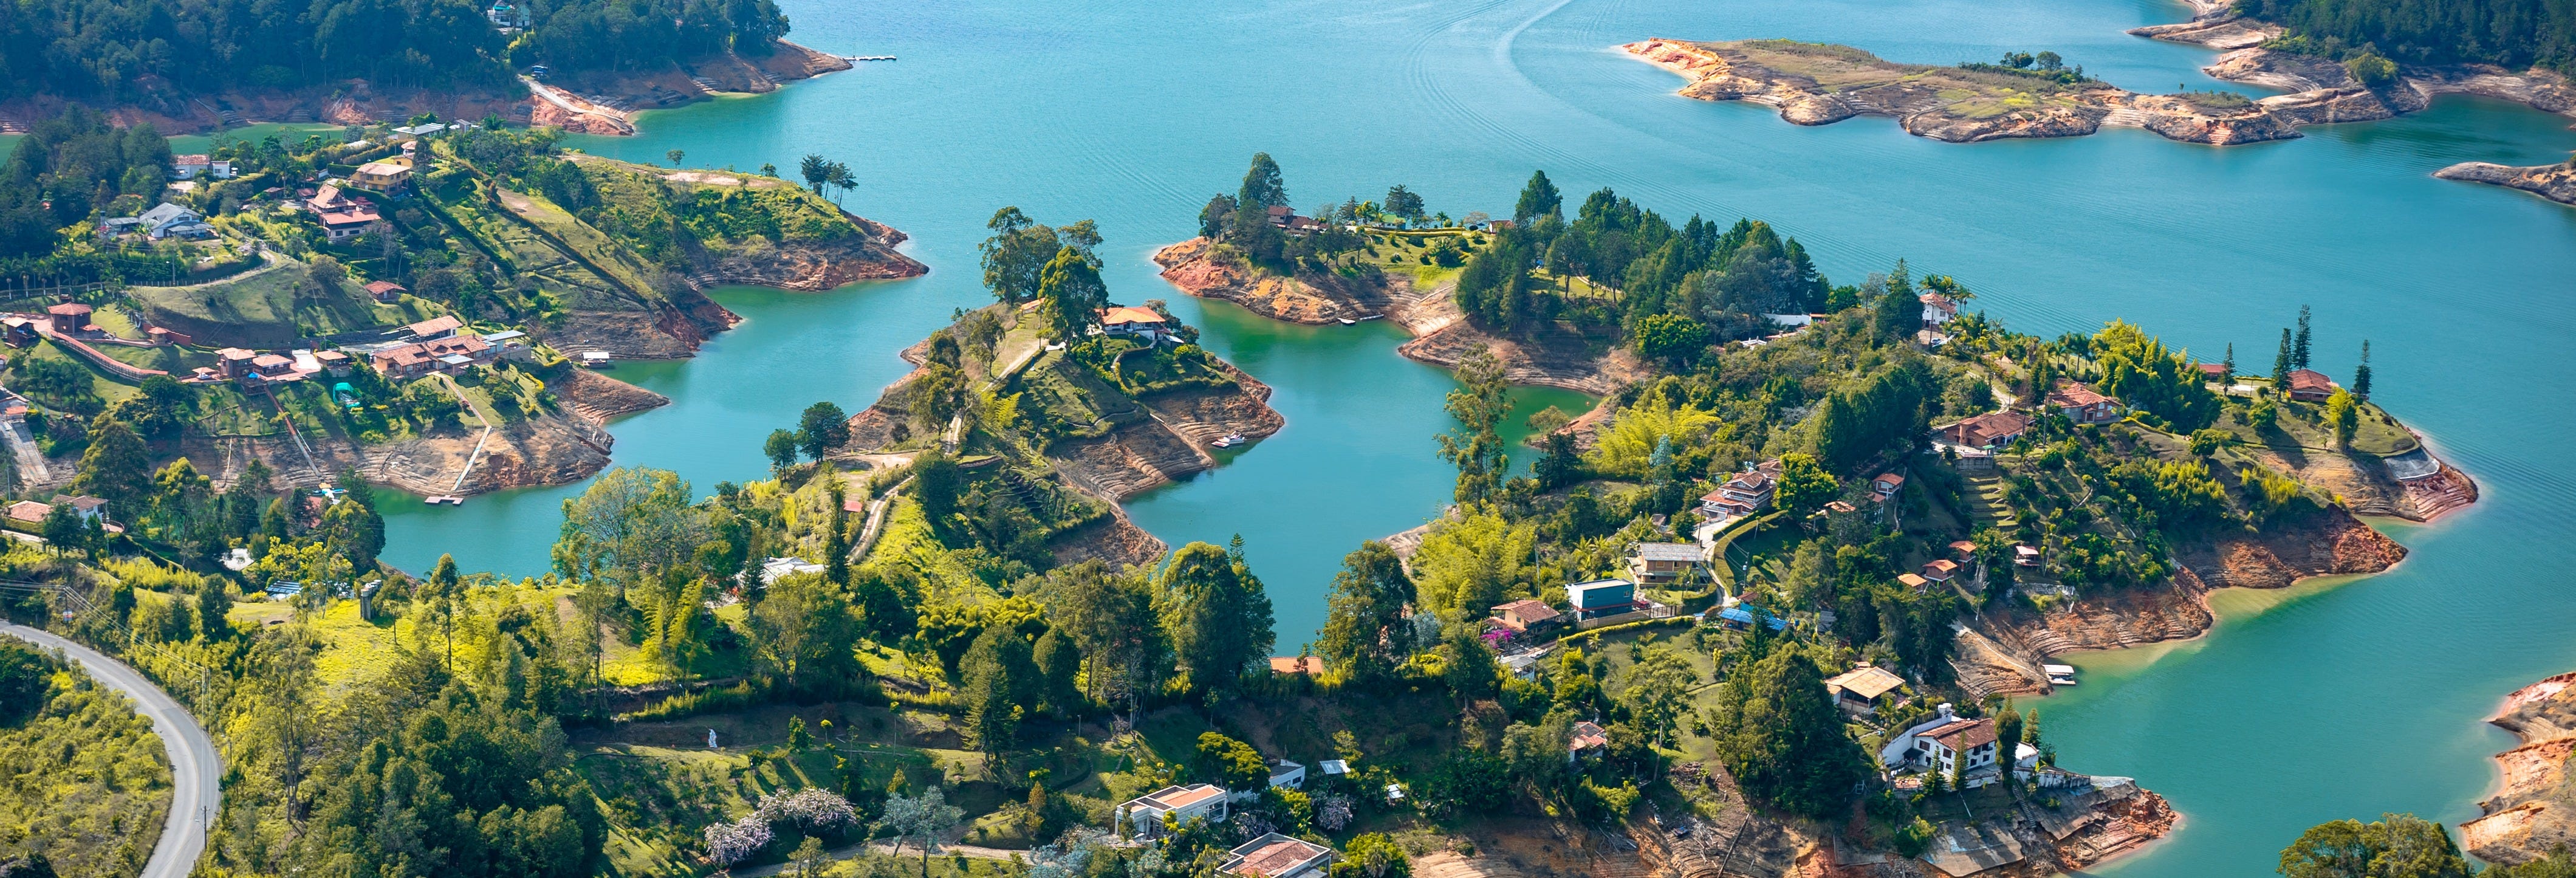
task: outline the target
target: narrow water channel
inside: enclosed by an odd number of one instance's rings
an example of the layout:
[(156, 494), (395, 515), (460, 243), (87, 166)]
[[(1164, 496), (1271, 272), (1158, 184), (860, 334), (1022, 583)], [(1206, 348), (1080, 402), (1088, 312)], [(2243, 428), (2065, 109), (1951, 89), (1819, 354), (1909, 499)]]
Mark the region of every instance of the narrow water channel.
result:
[[(2134, 129), (2058, 141), (1949, 145), (1908, 136), (1884, 119), (1790, 127), (1767, 108), (1681, 100), (1677, 78), (1609, 50), (1632, 39), (1784, 37), (1855, 44), (1896, 60), (1944, 63), (2048, 48), (2132, 90), (2228, 87), (2197, 72), (2214, 54), (2120, 33), (2188, 14), (2167, 0), (1484, 0), (1460, 5), (1274, 0), (1236, 3), (937, 0), (869, 9), (787, 0), (798, 40), (826, 51), (902, 57), (757, 97), (652, 113), (635, 139), (582, 139), (582, 148), (640, 161), (685, 148), (690, 165), (791, 166), (807, 152), (847, 162), (861, 175), (850, 209), (909, 231), (929, 277), (812, 295), (729, 289), (718, 298), (751, 319), (689, 362), (620, 368), (677, 404), (616, 424), (619, 463), (675, 468), (699, 487), (762, 475), (756, 439), (817, 398), (862, 406), (903, 369), (893, 353), (983, 298), (973, 264), (985, 217), (1009, 203), (1048, 223), (1095, 217), (1108, 238), (1115, 299), (1165, 298), (1209, 330), (1208, 344), (1275, 387), (1289, 429), (1237, 454), (1224, 469), (1137, 499), (1134, 515), (1167, 541), (1244, 536), (1279, 609), (1282, 648), (1309, 639), (1332, 568), (1356, 542), (1422, 521), (1447, 498), (1450, 478), (1431, 452), (1447, 378), (1394, 356), (1390, 327), (1294, 328), (1180, 300), (1144, 259), (1154, 245), (1186, 237), (1206, 196), (1233, 189), (1252, 151), (1276, 155), (1299, 204), (1373, 197), (1403, 182), (1449, 213), (1503, 210), (1534, 166), (1574, 195), (1609, 185), (1668, 216), (1763, 217), (1805, 242), (1828, 274), (1848, 282), (1906, 256), (1917, 269), (1955, 274), (2017, 329), (2052, 335), (2126, 317), (2195, 352), (2257, 358), (2303, 303), (2315, 305), (2320, 369), (2346, 375), (2365, 337), (2377, 353), (2378, 401), (2423, 430), (2485, 489), (2481, 505), (2434, 526), (2391, 528), (2415, 553), (2391, 573), (2285, 595), (2219, 596), (2225, 622), (2195, 643), (2079, 659), (2085, 683), (2040, 707), (2068, 766), (2140, 778), (2186, 814), (2175, 838), (2102, 871), (2127, 877), (2270, 875), (2279, 848), (2316, 820), (2403, 810), (2457, 822), (2495, 776), (2484, 758), (2505, 740), (2478, 723), (2506, 690), (2576, 665), (2576, 578), (2558, 555), (2576, 541), (2567, 470), (2576, 376), (2563, 365), (2576, 325), (2576, 211), (2504, 190), (2430, 179), (2430, 170), (2466, 159), (2524, 164), (2563, 160), (2576, 142), (2564, 119), (2489, 100), (2447, 98), (2404, 120), (2309, 129), (2304, 140), (2223, 149), (2177, 144)], [(404, 510), (393, 519), (389, 558), (415, 568), (449, 550), (470, 566), (527, 574), (543, 569), (566, 487), (478, 497), (459, 510)]]

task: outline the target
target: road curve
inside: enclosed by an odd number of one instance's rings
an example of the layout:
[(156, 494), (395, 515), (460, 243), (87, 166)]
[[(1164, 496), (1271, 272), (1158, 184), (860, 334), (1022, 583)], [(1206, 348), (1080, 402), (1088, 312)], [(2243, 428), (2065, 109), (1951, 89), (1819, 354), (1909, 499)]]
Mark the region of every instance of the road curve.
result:
[(136, 670), (80, 644), (40, 630), (0, 621), (0, 633), (67, 654), (96, 680), (132, 698), (164, 744), (173, 773), (173, 797), (161, 837), (139, 878), (187, 878), (206, 846), (209, 818), (220, 810), (220, 761), (210, 737), (187, 710)]

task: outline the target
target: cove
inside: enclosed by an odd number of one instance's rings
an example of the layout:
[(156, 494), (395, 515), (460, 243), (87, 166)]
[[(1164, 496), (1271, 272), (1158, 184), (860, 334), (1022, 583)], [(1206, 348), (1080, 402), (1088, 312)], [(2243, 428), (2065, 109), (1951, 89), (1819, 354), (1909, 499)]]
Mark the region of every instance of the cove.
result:
[[(2260, 359), (2302, 302), (2315, 305), (2320, 369), (2346, 377), (2365, 337), (2374, 343), (2378, 401), (2421, 429), (2485, 490), (2481, 504), (2436, 525), (2393, 530), (2414, 554), (2390, 573), (2294, 595), (2131, 671), (2106, 669), (2040, 708), (2070, 768), (2137, 777), (2187, 815), (2177, 836), (2102, 872), (2162, 878), (2271, 875), (2278, 850), (2314, 821), (2403, 810), (2451, 822), (2473, 815), (2505, 737), (2478, 724), (2505, 691), (2576, 665), (2576, 581), (2561, 556), (2576, 540), (2567, 469), (2576, 378), (2563, 364), (2576, 327), (2576, 211), (2507, 190), (2431, 179), (2430, 171), (2461, 160), (2530, 164), (2563, 159), (2576, 140), (2564, 119), (2493, 101), (2445, 97), (2422, 115), (2307, 130), (2305, 139), (2227, 149), (2188, 145), (2129, 130), (2069, 140), (1952, 145), (1911, 137), (1883, 119), (1797, 129), (1764, 108), (1680, 99), (1678, 79), (1610, 48), (1636, 39), (1781, 37), (1852, 44), (1896, 60), (1938, 63), (2048, 48), (2131, 90), (2232, 87), (2197, 72), (2215, 53), (2122, 35), (2123, 28), (2184, 19), (2184, 7), (2161, 0), (1737, 0), (1483, 0), (1455, 5), (1272, 0), (1235, 3), (941, 0), (868, 9), (790, 0), (796, 40), (828, 52), (901, 56), (764, 95), (649, 114), (635, 139), (580, 139), (582, 149), (647, 162), (679, 147), (693, 166), (791, 167), (807, 152), (847, 162), (861, 177), (849, 208), (907, 231), (930, 276), (814, 295), (726, 289), (717, 297), (750, 319), (688, 362), (621, 366), (619, 373), (678, 401), (616, 424), (618, 464), (676, 468), (699, 488), (763, 475), (756, 439), (817, 398), (861, 406), (904, 369), (894, 352), (982, 300), (974, 248), (993, 209), (1014, 203), (1042, 221), (1100, 220), (1113, 299), (1168, 298), (1217, 351), (1277, 388), (1288, 430), (1231, 458), (1228, 467), (1135, 500), (1134, 516), (1165, 540), (1221, 540), (1239, 531), (1277, 606), (1283, 652), (1310, 638), (1332, 570), (1353, 546), (1437, 514), (1451, 483), (1431, 444), (1446, 378), (1394, 357), (1391, 329), (1288, 327), (1178, 296), (1145, 259), (1156, 245), (1186, 238), (1207, 195), (1234, 188), (1252, 151), (1270, 151), (1301, 206), (1407, 184), (1439, 211), (1502, 210), (1535, 167), (1574, 196), (1607, 185), (1668, 216), (1759, 217), (1802, 239), (1829, 275), (1849, 283), (1902, 257), (1973, 286), (1981, 307), (2034, 334), (2086, 331), (2119, 316), (2211, 357), (2232, 341), (2242, 363)], [(478, 497), (459, 510), (405, 510), (391, 520), (390, 559), (413, 570), (452, 550), (471, 569), (539, 573), (556, 530), (558, 500), (577, 487)]]

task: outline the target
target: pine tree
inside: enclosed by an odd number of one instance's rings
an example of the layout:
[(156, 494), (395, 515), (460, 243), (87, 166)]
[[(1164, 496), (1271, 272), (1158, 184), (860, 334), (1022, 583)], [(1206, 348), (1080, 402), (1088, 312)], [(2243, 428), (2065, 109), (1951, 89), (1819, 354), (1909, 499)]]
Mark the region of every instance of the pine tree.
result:
[(2294, 367), (2293, 338), (2291, 329), (2283, 328), (2280, 346), (2272, 372), (2272, 392), (2277, 393), (2287, 393), (2287, 375)]
[(2225, 383), (2232, 383), (2237, 373), (2233, 351), (2232, 341), (2226, 345), (2224, 357), (2222, 362), (2223, 374), (2220, 379)]
[(2300, 311), (2292, 354), (2293, 368), (2302, 369), (2309, 368), (2311, 359), (2310, 307), (2302, 304)]
[(2357, 367), (2350, 391), (2355, 397), (2367, 399), (2371, 391), (2373, 374), (2370, 362), (2370, 343), (2366, 338), (2362, 344), (2360, 361)]

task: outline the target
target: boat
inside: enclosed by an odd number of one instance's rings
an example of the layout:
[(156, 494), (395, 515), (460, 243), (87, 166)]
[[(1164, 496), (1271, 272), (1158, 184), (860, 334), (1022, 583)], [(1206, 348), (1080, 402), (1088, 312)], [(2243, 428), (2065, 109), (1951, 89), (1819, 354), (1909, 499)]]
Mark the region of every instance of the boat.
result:
[(2073, 676), (2078, 672), (2074, 666), (2062, 664), (2042, 664), (2040, 670), (2051, 676)]
[(1248, 439), (1237, 432), (1215, 440), (1212, 445), (1218, 448), (1229, 448), (1248, 443)]
[(463, 497), (451, 495), (437, 495), (425, 498), (425, 503), (429, 505), (442, 505), (461, 506), (463, 502)]
[(1355, 325), (1357, 321), (1351, 318), (1339, 318), (1339, 324), (1347, 326)]
[(1362, 317), (1358, 319), (1364, 321), (1371, 320), (1377, 320), (1386, 316), (1383, 314), (1373, 314)]
[(2070, 686), (2077, 685), (2076, 679), (2071, 675), (2051, 675), (2048, 682), (2053, 686)]

